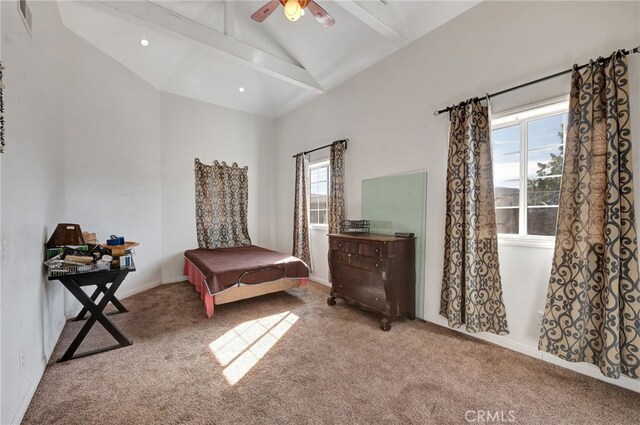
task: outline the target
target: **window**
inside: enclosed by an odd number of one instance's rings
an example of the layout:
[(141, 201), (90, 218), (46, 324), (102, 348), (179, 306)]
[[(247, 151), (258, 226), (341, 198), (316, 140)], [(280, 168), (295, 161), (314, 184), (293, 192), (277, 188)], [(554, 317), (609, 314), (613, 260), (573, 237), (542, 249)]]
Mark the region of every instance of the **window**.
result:
[(327, 226), (328, 195), (329, 185), (329, 161), (313, 164), (310, 167), (310, 224), (314, 225)]
[(567, 119), (568, 102), (564, 101), (533, 108), (529, 108), (492, 120), (492, 138), (496, 217), (499, 234), (526, 236), (551, 237), (555, 236)]

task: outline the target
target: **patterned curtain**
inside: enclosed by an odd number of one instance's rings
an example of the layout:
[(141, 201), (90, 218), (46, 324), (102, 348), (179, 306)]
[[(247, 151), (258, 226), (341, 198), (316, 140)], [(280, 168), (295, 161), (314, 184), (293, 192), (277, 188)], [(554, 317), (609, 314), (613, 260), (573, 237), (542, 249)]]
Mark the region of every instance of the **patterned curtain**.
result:
[(213, 165), (202, 164), (196, 157), (195, 162), (196, 221), (198, 247), (211, 249), (225, 247), (234, 247), (251, 245), (247, 227), (248, 189), (247, 167), (240, 168), (235, 162), (231, 167), (224, 162), (214, 161)]
[(345, 147), (344, 142), (341, 141), (332, 143), (330, 150), (330, 174), (329, 172), (330, 181), (328, 211), (328, 229), (329, 233), (338, 233), (340, 229), (340, 225), (345, 218), (344, 189), (344, 159)]
[(489, 117), (488, 107), (482, 106), (479, 100), (470, 100), (454, 107), (451, 114), (447, 178), (445, 248), (440, 314), (448, 319), (449, 326), (459, 327), (464, 323), (468, 332), (489, 332), (497, 334), (509, 334), (499, 269), (496, 220), (495, 215)]
[(574, 70), (571, 85), (569, 118), (557, 226), (555, 249), (539, 348), (571, 362), (587, 362), (597, 365), (605, 376), (618, 379), (621, 373), (637, 379), (640, 373), (640, 292), (635, 221), (627, 64), (625, 56), (616, 51), (610, 58), (593, 61), (582, 71)]
[(300, 259), (306, 263), (312, 272), (312, 265), (310, 252), (309, 233), (308, 181), (309, 171), (309, 161), (307, 156), (299, 153), (296, 157), (296, 164), (294, 212), (293, 247), (292, 255)]

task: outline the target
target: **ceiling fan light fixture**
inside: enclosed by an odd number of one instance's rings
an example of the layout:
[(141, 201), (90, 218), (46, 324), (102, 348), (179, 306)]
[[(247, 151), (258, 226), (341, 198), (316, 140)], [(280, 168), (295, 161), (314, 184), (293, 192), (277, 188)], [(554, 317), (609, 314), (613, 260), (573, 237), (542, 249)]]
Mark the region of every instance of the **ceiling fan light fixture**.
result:
[(287, 19), (294, 22), (298, 20), (302, 15), (302, 9), (298, 0), (287, 0), (284, 7), (284, 12)]
[(335, 24), (335, 19), (314, 0), (270, 0), (250, 16), (253, 20), (260, 23), (264, 22), (279, 5), (283, 6), (285, 17), (291, 21), (297, 21), (300, 17), (305, 15), (305, 9), (308, 8), (311, 16), (325, 28), (330, 27)]

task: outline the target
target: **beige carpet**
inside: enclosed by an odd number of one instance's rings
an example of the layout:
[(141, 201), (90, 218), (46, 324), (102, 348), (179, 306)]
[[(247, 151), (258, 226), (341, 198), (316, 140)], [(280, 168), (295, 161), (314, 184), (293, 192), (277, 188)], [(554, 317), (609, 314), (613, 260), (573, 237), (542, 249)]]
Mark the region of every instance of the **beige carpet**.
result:
[[(640, 395), (466, 336), (447, 329), (417, 321), (396, 322), (389, 333), (380, 332), (376, 317), (339, 302), (334, 308), (326, 305), (327, 287), (316, 285), (217, 307), (214, 319), (207, 320), (199, 297), (187, 282), (161, 286), (124, 300), (131, 313), (111, 317), (135, 341), (133, 346), (59, 364), (50, 363), (23, 421), (28, 424), (176, 424), (274, 424), (371, 423), (462, 424), (478, 417), (472, 411), (504, 412), (503, 420), (534, 424), (636, 423), (640, 422)], [(52, 358), (57, 360), (75, 335), (82, 323), (68, 322)], [(113, 342), (98, 324), (80, 349)]]

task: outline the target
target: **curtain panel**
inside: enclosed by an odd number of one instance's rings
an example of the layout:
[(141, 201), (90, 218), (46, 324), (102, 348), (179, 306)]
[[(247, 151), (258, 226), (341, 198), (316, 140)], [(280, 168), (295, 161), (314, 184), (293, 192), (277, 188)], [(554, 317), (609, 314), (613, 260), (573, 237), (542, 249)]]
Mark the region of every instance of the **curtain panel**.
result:
[(251, 245), (247, 223), (248, 201), (248, 167), (240, 167), (235, 162), (231, 167), (224, 162), (214, 161), (213, 165), (206, 165), (196, 158), (195, 164), (196, 224), (198, 247), (211, 249), (225, 247), (235, 247)]
[[(330, 149), (329, 174), (328, 224), (328, 233), (340, 233), (340, 227), (345, 218), (344, 185), (344, 164), (345, 144), (341, 141), (332, 142)], [(329, 270), (328, 277), (329, 282), (333, 281)]]
[(489, 113), (488, 107), (482, 105), (479, 100), (470, 100), (454, 107), (451, 113), (446, 189), (446, 216), (444, 262), (440, 309), (440, 314), (448, 319), (449, 327), (459, 327), (464, 324), (468, 332), (489, 332), (497, 334), (509, 334), (500, 277), (495, 213)]
[(633, 186), (628, 75), (626, 57), (616, 52), (610, 58), (593, 61), (581, 71), (574, 70), (571, 83), (568, 127), (557, 224), (556, 239), (539, 348), (571, 362), (587, 362), (597, 365), (606, 377), (617, 378), (622, 374), (638, 379), (640, 371), (640, 294)]
[(338, 233), (340, 230), (340, 226), (345, 217), (344, 186), (344, 162), (345, 146), (342, 141), (332, 143), (330, 150), (330, 170), (329, 177), (330, 181), (328, 207), (328, 229), (329, 233)]
[(310, 252), (309, 233), (309, 203), (308, 199), (309, 187), (309, 158), (304, 154), (297, 154), (296, 159), (295, 184), (294, 203), (293, 244), (292, 255), (304, 261), (312, 272), (312, 264)]

